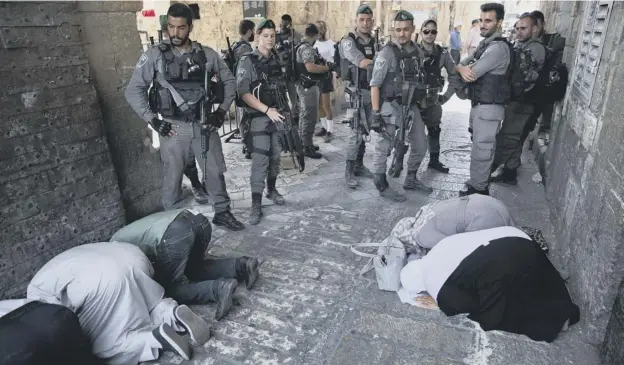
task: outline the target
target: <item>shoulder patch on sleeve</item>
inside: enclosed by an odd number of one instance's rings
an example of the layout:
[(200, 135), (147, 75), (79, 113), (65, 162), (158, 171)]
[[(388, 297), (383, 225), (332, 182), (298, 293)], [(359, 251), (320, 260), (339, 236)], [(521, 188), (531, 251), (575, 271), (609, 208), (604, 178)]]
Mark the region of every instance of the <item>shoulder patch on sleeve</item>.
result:
[(345, 51), (350, 51), (353, 46), (353, 40), (349, 37), (344, 40), (344, 47)]
[(246, 69), (243, 67), (238, 67), (237, 74), (237, 75), (239, 78), (243, 78), (244, 77), (246, 73)]
[(145, 65), (147, 63), (148, 59), (148, 58), (147, 54), (143, 54), (140, 58), (137, 64), (136, 65), (136, 69), (138, 69)]
[(312, 56), (312, 49), (308, 47), (303, 50), (302, 55), (303, 58), (308, 58)]
[(379, 58), (375, 61), (374, 65), (374, 69), (379, 69), (383, 68), (386, 64), (386, 59), (384, 58)]

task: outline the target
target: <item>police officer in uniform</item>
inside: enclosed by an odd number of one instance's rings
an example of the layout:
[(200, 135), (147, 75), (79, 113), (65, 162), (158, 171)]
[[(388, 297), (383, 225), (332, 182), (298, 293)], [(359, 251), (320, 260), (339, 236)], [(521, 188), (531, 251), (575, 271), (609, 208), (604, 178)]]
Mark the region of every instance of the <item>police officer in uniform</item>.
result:
[(276, 183), (279, 172), (281, 148), (278, 136), (278, 123), (282, 123), (285, 118), (278, 111), (278, 95), (286, 92), (285, 76), (282, 71), (277, 54), (272, 51), (275, 44), (275, 24), (271, 19), (260, 21), (256, 30), (258, 37), (258, 47), (241, 59), (237, 72), (237, 84), (239, 96), (247, 106), (245, 110), (245, 119), (249, 119), (252, 157), (251, 176), (252, 205), (250, 219), (250, 223), (254, 225), (258, 224), (262, 216), (261, 201), (266, 179), (267, 190), (266, 197), (278, 205), (282, 205), (286, 202), (276, 188)]
[[(242, 56), (254, 50), (250, 42), (254, 42), (254, 32), (255, 24), (250, 20), (246, 19), (239, 22), (239, 31), (240, 39), (232, 47), (232, 51), (234, 55), (234, 61), (236, 65), (239, 62)], [(240, 107), (237, 107), (237, 116), (239, 123), (239, 131), (241, 135), (241, 139), (245, 144), (244, 150), (246, 159), (251, 159), (251, 153), (246, 146), (248, 127), (242, 117), (243, 112), (244, 114), (244, 109)]]
[[(362, 97), (360, 110), (354, 111), (354, 113), (359, 113), (361, 122), (369, 121), (371, 117), (370, 88), (367, 76), (367, 68), (372, 67), (372, 63), (376, 50), (375, 40), (371, 34), (374, 21), (372, 9), (367, 5), (362, 5), (357, 9), (355, 21), (356, 27), (354, 32), (350, 33), (341, 40), (339, 49), (341, 61), (341, 78), (348, 83), (347, 88), (352, 92), (359, 86)], [(348, 187), (355, 188), (358, 184), (357, 176), (373, 178), (372, 172), (365, 167), (363, 161), (365, 150), (362, 131), (351, 128), (346, 154), (346, 160), (345, 181)]]
[(523, 143), (522, 134), (525, 127), (534, 112), (537, 100), (533, 88), (538, 79), (546, 57), (546, 51), (544, 46), (534, 35), (537, 29), (537, 20), (531, 15), (527, 13), (521, 16), (515, 26), (517, 39), (514, 47), (521, 51), (515, 53), (518, 59), (513, 68), (511, 95), (511, 102), (506, 106), (503, 124), (496, 138), (496, 150), (492, 170), (504, 163), (502, 174), (492, 177), (491, 181), (515, 185), (517, 181), (517, 170), (520, 164)]
[[(191, 148), (196, 156), (202, 156), (200, 116), (201, 106), (207, 93), (204, 87), (207, 72), (209, 81), (215, 75), (224, 86), (223, 101), (214, 113), (208, 113), (206, 122), (213, 129), (206, 138), (209, 148), (206, 158), (201, 157), (200, 162), (206, 187), (214, 203), (215, 214), (212, 223), (233, 230), (242, 230), (245, 226), (235, 218), (230, 211), (230, 200), (227, 193), (224, 175), (226, 168), (219, 136), (215, 129), (223, 124), (226, 112), (235, 97), (235, 79), (217, 52), (196, 42), (191, 42), (189, 35), (192, 30), (192, 10), (187, 6), (180, 3), (172, 4), (167, 13), (169, 40), (149, 50), (141, 56), (125, 92), (125, 97), (135, 112), (160, 134), (161, 156), (164, 163), (164, 175), (162, 193), (162, 202), (165, 209), (172, 209), (181, 199), (181, 180)], [(147, 92), (151, 83), (154, 83), (154, 99), (150, 106)], [(213, 84), (216, 90), (210, 94), (217, 94), (219, 84)], [(210, 112), (212, 103), (205, 107)], [(167, 119), (159, 119), (157, 113)]]
[(317, 159), (322, 157), (313, 144), (314, 129), (318, 119), (319, 93), (318, 83), (322, 78), (326, 78), (333, 69), (331, 62), (325, 65), (320, 55), (313, 45), (319, 32), (315, 24), (307, 24), (302, 41), (296, 48), (296, 73), (300, 77), (296, 87), (299, 100), (299, 121), (300, 125), (299, 129), (304, 149), (304, 153), (306, 157)]
[[(442, 109), (442, 105), (447, 102), (456, 91), (461, 88), (462, 84), (461, 80), (455, 69), (456, 65), (451, 55), (447, 49), (434, 43), (437, 36), (437, 24), (435, 20), (430, 19), (425, 21), (421, 28), (421, 40), (420, 44), (425, 54), (425, 62), (424, 62), (426, 77), (427, 93), (426, 105), (421, 106), (421, 116), (427, 128), (428, 134), (428, 144), (430, 156), (428, 167), (443, 173), (448, 173), (449, 169), (439, 160), (440, 150), (440, 142)], [(446, 70), (448, 77), (449, 85), (445, 94), (438, 94), (444, 88), (444, 79), (441, 74), (442, 67)]]
[[(415, 29), (413, 23), (414, 19), (411, 13), (401, 10), (395, 16), (393, 26), (395, 38), (381, 50), (375, 58), (371, 82), (372, 122), (370, 127), (377, 131), (384, 131), (384, 136), (394, 136), (397, 129), (403, 121), (402, 103), (410, 103), (409, 111), (412, 115), (412, 126), (407, 137), (410, 141), (410, 153), (408, 161), (408, 170), (403, 187), (428, 193), (432, 192), (431, 188), (423, 184), (416, 176), (417, 171), (426, 154), (427, 142), (424, 125), (417, 104), (425, 96), (424, 85), (420, 85), (421, 69), (424, 59), (423, 49), (411, 40)], [(391, 143), (387, 137), (377, 139), (374, 155), (374, 183), (381, 196), (396, 201), (404, 201), (406, 196), (390, 188), (386, 175), (386, 162)], [(413, 100), (406, 100), (410, 89), (416, 90)]]
[(294, 64), (293, 56), (295, 47), (301, 42), (301, 36), (292, 26), (292, 17), (288, 14), (284, 14), (281, 18), (280, 28), (276, 36), (276, 46), (275, 46), (283, 66), (286, 66), (287, 72), (289, 73), (287, 83), (288, 94), (291, 104), (291, 108), (293, 119), (293, 123), (298, 129), (299, 121), (299, 102), (296, 87), (296, 83), (293, 66)]
[(489, 195), (489, 181), (490, 171), (493, 161), (496, 142), (496, 135), (505, 112), (505, 106), (510, 96), (509, 71), (510, 61), (510, 47), (501, 34), (501, 27), (504, 17), (504, 6), (499, 3), (486, 3), (481, 6), (481, 16), (480, 35), (485, 38), (479, 45), (473, 55), (463, 59), (456, 68), (461, 77), (468, 85), (468, 96), (472, 102), (470, 117), (470, 125), (473, 135), (470, 169), (470, 178), (465, 189), (458, 193), (462, 196), (476, 193)]

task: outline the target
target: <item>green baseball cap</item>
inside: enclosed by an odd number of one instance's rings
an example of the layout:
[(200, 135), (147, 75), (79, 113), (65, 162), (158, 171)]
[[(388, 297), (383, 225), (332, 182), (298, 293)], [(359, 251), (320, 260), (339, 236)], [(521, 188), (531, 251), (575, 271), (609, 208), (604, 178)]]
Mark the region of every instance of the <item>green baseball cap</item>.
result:
[(258, 32), (262, 30), (263, 29), (276, 29), (276, 26), (274, 22), (270, 19), (264, 19), (257, 24), (256, 29)]
[(409, 12), (404, 10), (399, 10), (401, 11), (398, 11), (394, 19), (396, 21), (413, 21), (414, 19), (413, 15)]
[(356, 16), (361, 14), (365, 14), (372, 15), (373, 13), (373, 11), (369, 5), (363, 4), (359, 6), (356, 12)]

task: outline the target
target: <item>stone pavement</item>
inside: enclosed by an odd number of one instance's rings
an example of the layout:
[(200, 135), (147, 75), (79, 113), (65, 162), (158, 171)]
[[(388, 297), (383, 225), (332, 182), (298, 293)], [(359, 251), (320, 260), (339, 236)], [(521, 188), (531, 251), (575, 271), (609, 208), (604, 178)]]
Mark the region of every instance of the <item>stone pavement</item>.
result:
[[(380, 200), (371, 179), (360, 179), (361, 186), (354, 190), (345, 187), (343, 177), (347, 126), (337, 123), (334, 140), (327, 145), (318, 139), (324, 159), (308, 160), (305, 173), (285, 169), (280, 177), (278, 187), (288, 201), (286, 206), (274, 206), (265, 201), (265, 215), (259, 226), (248, 226), (243, 232), (231, 232), (215, 229), (210, 253), (214, 255), (256, 255), (262, 258), (261, 275), (253, 290), (247, 291), (244, 287), (237, 289), (235, 309), (220, 322), (213, 322), (214, 307), (209, 305), (192, 307), (214, 325), (213, 338), (202, 347), (196, 347), (192, 361), (185, 361), (168, 353), (153, 364), (303, 364), (375, 365), (380, 364), (446, 364), (505, 365), (598, 364), (597, 349), (582, 343), (576, 325), (553, 343), (534, 342), (525, 337), (496, 331), (485, 333), (473, 322), (462, 316), (448, 318), (437, 309), (430, 309), (402, 304), (396, 294), (378, 290), (372, 272), (362, 277), (357, 273), (366, 260), (349, 252), (349, 244), (360, 242), (378, 242), (386, 236), (399, 219), (413, 214), (425, 203), (456, 195), (469, 173), (470, 140), (467, 130), (469, 103), (453, 97), (444, 107), (441, 160), (452, 169), (448, 175), (422, 169), (418, 174), (436, 190), (428, 196), (409, 191), (407, 202), (400, 204)], [(516, 187), (492, 186), (492, 195), (503, 200), (519, 224), (541, 229), (552, 248), (552, 234), (542, 185), (533, 181), (536, 169), (533, 163), (525, 158)], [(227, 182), (235, 215), (247, 221), (250, 204), (249, 178), (250, 162), (242, 157), (240, 143), (223, 144), (228, 165)], [(189, 199), (189, 208), (211, 215), (211, 207), (197, 205)], [(365, 164), (371, 166), (370, 154), (366, 154)], [(401, 185), (405, 172), (395, 183)], [(367, 150), (372, 151), (374, 143), (368, 143)]]

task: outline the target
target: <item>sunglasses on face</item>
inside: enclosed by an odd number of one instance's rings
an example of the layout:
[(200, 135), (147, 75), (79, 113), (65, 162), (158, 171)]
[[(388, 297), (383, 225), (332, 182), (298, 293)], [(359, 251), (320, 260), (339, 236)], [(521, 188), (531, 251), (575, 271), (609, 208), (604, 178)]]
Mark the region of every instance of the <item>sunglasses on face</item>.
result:
[(430, 33), (434, 35), (437, 35), (438, 31), (437, 30), (433, 30), (425, 29), (421, 31), (424, 33), (422, 34), (426, 35), (430, 34)]

